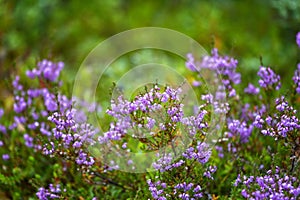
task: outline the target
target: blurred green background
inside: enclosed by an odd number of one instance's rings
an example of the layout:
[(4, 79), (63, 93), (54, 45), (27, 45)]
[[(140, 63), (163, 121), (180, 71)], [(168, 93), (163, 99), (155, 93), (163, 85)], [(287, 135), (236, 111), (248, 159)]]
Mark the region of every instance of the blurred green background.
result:
[[(0, 51), (0, 80), (8, 80), (11, 73), (25, 66), (33, 67), (36, 61), (46, 58), (56, 61), (61, 60), (66, 63), (67, 73), (71, 81), (82, 61), (95, 46), (105, 39), (122, 31), (138, 27), (155, 26), (173, 29), (181, 32), (195, 39), (209, 51), (214, 46), (220, 49), (221, 53), (231, 55), (239, 60), (239, 70), (248, 75), (242, 77), (248, 81), (252, 79), (260, 63), (259, 57), (262, 56), (264, 64), (272, 66), (279, 72), (284, 75), (283, 79), (289, 82), (297, 62), (296, 58), (299, 53), (295, 44), (295, 35), (300, 29), (300, 0), (249, 0), (241, 1), (229, 0), (225, 1), (219, 0), (206, 1), (202, 0), (169, 0), (153, 1), (131, 0), (92, 0), (87, 2), (66, 0), (62, 1), (56, 0), (24, 0), (20, 1), (12, 0), (0, 0), (0, 36), (1, 40)], [(0, 98), (6, 97), (7, 81), (1, 81), (0, 88)]]

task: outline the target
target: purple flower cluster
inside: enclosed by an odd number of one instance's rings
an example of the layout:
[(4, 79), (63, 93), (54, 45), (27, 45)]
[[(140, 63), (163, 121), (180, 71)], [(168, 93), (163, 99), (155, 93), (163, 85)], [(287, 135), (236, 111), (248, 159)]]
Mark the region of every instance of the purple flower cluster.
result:
[(253, 129), (253, 125), (252, 124), (248, 125), (247, 124), (245, 121), (241, 121), (236, 119), (232, 119), (228, 118), (227, 122), (228, 132), (226, 132), (227, 137), (230, 138), (235, 137), (239, 137), (241, 143), (245, 143), (248, 142), (248, 141)]
[(240, 73), (236, 73), (236, 69), (238, 62), (236, 59), (226, 56), (220, 56), (217, 49), (215, 48), (214, 48), (211, 53), (213, 55), (209, 56), (205, 56), (203, 57), (201, 62), (196, 64), (195, 64), (193, 56), (190, 54), (188, 54), (187, 59), (186, 66), (189, 70), (193, 71), (197, 71), (200, 72), (202, 68), (203, 69), (208, 69), (212, 71), (216, 72), (215, 76), (221, 75), (222, 77), (222, 82), (226, 89), (227, 89), (229, 93), (229, 97), (232, 97), (236, 95), (236, 92), (232, 85), (239, 84), (241, 81), (241, 77)]
[(221, 87), (219, 87), (215, 95), (210, 94), (201, 95), (201, 101), (202, 99), (205, 103), (206, 104), (211, 104), (213, 108), (215, 113), (219, 113), (219, 114), (223, 113), (224, 114), (228, 113), (230, 109), (229, 104), (225, 101), (224, 100), (226, 99), (226, 95), (225, 88)]
[[(58, 183), (57, 185), (49, 184), (49, 189), (47, 189), (43, 187), (39, 188), (38, 192), (36, 194), (37, 198), (40, 200), (57, 199), (61, 197), (61, 195), (62, 191), (60, 186)], [(66, 192), (65, 188), (63, 191)]]
[[(111, 123), (109, 131), (105, 132), (104, 135), (99, 137), (98, 139), (100, 143), (105, 143), (110, 140), (119, 140), (131, 130), (134, 130), (133, 137), (139, 136), (144, 132), (150, 132), (150, 134), (154, 134), (153, 130), (155, 126), (159, 126), (160, 130), (164, 130), (170, 125), (168, 123), (172, 124), (172, 128), (176, 128), (176, 123), (182, 120), (183, 116), (183, 112), (182, 108), (183, 104), (180, 103), (180, 99), (179, 95), (181, 91), (180, 89), (175, 90), (167, 86), (163, 92), (156, 84), (149, 92), (136, 96), (134, 100), (130, 101), (123, 98), (123, 96), (119, 96), (117, 101), (112, 100), (111, 105), (111, 109), (107, 110), (107, 114), (113, 116), (117, 121)], [(159, 114), (159, 117), (154, 118), (152, 117)], [(137, 126), (138, 130), (135, 130)]]
[(196, 116), (184, 117), (183, 110), (183, 104), (181, 103), (179, 95), (181, 91), (180, 89), (174, 89), (167, 87), (162, 91), (156, 84), (149, 92), (136, 96), (134, 100), (131, 101), (125, 100), (121, 95), (117, 101), (112, 101), (111, 106), (107, 113), (115, 118), (116, 122), (111, 123), (109, 131), (105, 132), (104, 135), (99, 137), (98, 139), (101, 144), (111, 140), (119, 140), (127, 134), (128, 132), (133, 133), (132, 137), (140, 136), (144, 132), (150, 133), (150, 135), (156, 134), (155, 130), (164, 131), (169, 131), (178, 128), (177, 123), (182, 123), (187, 127), (191, 137), (208, 125), (203, 122), (204, 116), (207, 112), (203, 110)]
[[(14, 91), (14, 103), (13, 107), (15, 114), (14, 119), (12, 123), (9, 127), (10, 130), (16, 129), (18, 126), (25, 128), (26, 132), (25, 131), (24, 136), (25, 145), (36, 150), (41, 150), (41, 145), (36, 142), (37, 139), (30, 134), (31, 130), (34, 130), (34, 133), (40, 133), (48, 137), (52, 136), (51, 129), (48, 123), (47, 117), (50, 113), (59, 109), (61, 112), (70, 107), (72, 102), (65, 96), (60, 94), (55, 94), (51, 92), (45, 85), (41, 85), (27, 89), (20, 82), (20, 77), (16, 76), (12, 83)], [(42, 106), (36, 106), (39, 102), (43, 102)], [(60, 70), (57, 72), (59, 76)], [(6, 130), (5, 126), (2, 130)], [(43, 75), (41, 78), (45, 78)]]
[(244, 92), (250, 94), (256, 95), (260, 92), (260, 88), (256, 88), (253, 84), (249, 83), (247, 88), (244, 89)]
[[(99, 132), (86, 122), (86, 118), (85, 113), (80, 110), (73, 109), (73, 101), (58, 92), (52, 92), (52, 87), (60, 86), (56, 82), (64, 65), (62, 62), (56, 63), (45, 60), (38, 63), (37, 68), (27, 71), (26, 74), (31, 79), (38, 77), (40, 81), (37, 85), (32, 84), (29, 89), (22, 84), (19, 76), (16, 76), (12, 83), (14, 91), (14, 104), (13, 106), (15, 114), (12, 124), (9, 127), (10, 130), (17, 129), (21, 129), (23, 134), (24, 143), (28, 148), (32, 148), (36, 151), (42, 151), (45, 155), (49, 155), (52, 157), (56, 155), (68, 159), (72, 158), (74, 163), (82, 167), (94, 165), (95, 159), (81, 149), (86, 145), (93, 145), (95, 142), (93, 136)], [(91, 110), (93, 112), (96, 108), (95, 104)], [(43, 143), (39, 140), (43, 137), (47, 137), (42, 139)], [(6, 131), (6, 126), (2, 129)]]
[(163, 172), (177, 168), (181, 166), (185, 163), (185, 161), (181, 159), (180, 160), (173, 163), (172, 161), (173, 158), (171, 153), (169, 153), (161, 155), (159, 153), (156, 155), (159, 159), (157, 161), (152, 164), (152, 165), (155, 169), (161, 171), (159, 172)]
[(299, 95), (300, 93), (300, 62), (297, 66), (297, 70), (295, 70), (293, 78), (292, 78), (296, 86), (296, 91)]
[(279, 137), (287, 137), (287, 136), (290, 132), (291, 134), (297, 132), (300, 128), (299, 120), (296, 115), (296, 111), (293, 107), (289, 105), (284, 96), (280, 97), (282, 98), (277, 98), (275, 102), (276, 103), (275, 107), (276, 107), (277, 112), (270, 116), (268, 116), (264, 118), (260, 115), (256, 115), (253, 125), (260, 129), (261, 129), (261, 133), (264, 135), (268, 135), (276, 138)]
[(300, 194), (300, 187), (298, 178), (281, 173), (280, 168), (276, 166), (275, 174), (272, 170), (267, 171), (267, 174), (263, 176), (244, 176), (241, 178), (239, 174), (234, 184), (235, 187), (242, 185), (242, 189), (241, 194), (244, 198), (249, 199), (269, 199), (276, 200), (280, 199), (295, 200), (299, 198)]
[(274, 73), (274, 71), (269, 67), (260, 66), (260, 68), (257, 74), (260, 78), (259, 81), (259, 85), (263, 88), (269, 89), (273, 89), (275, 87), (276, 90), (279, 90), (281, 87), (280, 76)]
[(215, 166), (209, 166), (203, 174), (203, 176), (213, 180), (214, 178), (212, 177), (212, 173), (213, 174), (217, 171), (217, 167)]
[(37, 68), (32, 69), (27, 71), (26, 74), (29, 78), (34, 79), (35, 77), (42, 78), (46, 79), (52, 82), (56, 81), (60, 73), (64, 66), (64, 63), (62, 62), (54, 63), (48, 60), (43, 60), (37, 64)]
[(96, 142), (93, 139), (94, 135), (98, 133), (98, 130), (94, 129), (90, 124), (84, 123), (78, 123), (75, 121), (76, 109), (67, 109), (64, 113), (55, 112), (47, 119), (55, 124), (55, 126), (52, 130), (53, 135), (58, 143), (56, 146), (53, 142), (45, 144), (43, 148), (43, 153), (47, 155), (51, 155), (55, 153), (58, 154), (65, 154), (66, 152), (75, 151), (75, 162), (79, 165), (84, 165), (89, 166), (93, 165), (95, 161), (93, 157), (89, 155), (85, 152), (82, 149), (84, 145), (92, 145)]
[(173, 186), (169, 186), (164, 182), (160, 181), (152, 182), (150, 178), (147, 182), (149, 187), (149, 191), (150, 191), (153, 198), (153, 199), (160, 200), (173, 199), (192, 200), (199, 199), (203, 197), (203, 194), (201, 186), (193, 183), (189, 183), (185, 182), (179, 183)]
[(198, 141), (197, 146), (195, 147), (189, 147), (182, 155), (186, 158), (191, 160), (193, 159), (198, 161), (199, 163), (204, 164), (208, 161), (211, 155), (211, 148), (210, 150), (209, 145), (203, 142)]
[(205, 135), (206, 134), (203, 130), (208, 127), (208, 125), (204, 120), (204, 116), (207, 115), (208, 112), (205, 110), (200, 108), (199, 110), (199, 114), (195, 116), (186, 117), (182, 119), (182, 124), (186, 125), (189, 135), (193, 137), (194, 136), (199, 132), (201, 131), (201, 134)]
[[(6, 127), (2, 124), (0, 124), (0, 133), (6, 134)], [(0, 120), (4, 114), (4, 111), (1, 107), (0, 110)]]
[(202, 189), (200, 185), (197, 185), (193, 183), (189, 183), (183, 182), (184, 183), (180, 183), (174, 186), (174, 195), (176, 195), (179, 199), (186, 200), (192, 200), (199, 199), (203, 197)]
[(150, 191), (153, 198), (153, 199), (158, 200), (167, 200), (168, 197), (170, 197), (170, 195), (166, 193), (165, 192), (166, 187), (167, 189), (167, 184), (163, 182), (159, 181), (155, 182), (152, 182), (150, 178), (148, 181), (147, 179), (148, 188), (149, 186), (149, 191)]

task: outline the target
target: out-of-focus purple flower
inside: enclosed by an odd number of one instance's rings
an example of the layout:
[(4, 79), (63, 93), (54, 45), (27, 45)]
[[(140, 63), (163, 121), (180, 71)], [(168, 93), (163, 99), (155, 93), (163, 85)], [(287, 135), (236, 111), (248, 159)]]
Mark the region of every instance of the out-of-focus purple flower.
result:
[(26, 101), (25, 101), (24, 97), (15, 96), (15, 101), (13, 107), (14, 107), (14, 111), (17, 113), (21, 113), (22, 112), (26, 109), (27, 105)]
[(3, 154), (2, 157), (3, 160), (8, 160), (10, 158), (9, 154)]
[[(202, 62), (196, 63), (195, 63), (193, 55), (188, 53), (187, 58), (186, 66), (189, 70), (194, 71), (199, 71), (206, 69), (210, 70), (214, 72), (216, 77), (220, 75), (222, 76), (222, 83), (218, 83), (224, 85), (229, 94), (229, 97), (232, 97), (236, 95), (236, 91), (233, 87), (233, 85), (239, 84), (241, 81), (241, 74), (236, 72), (236, 69), (238, 62), (236, 59), (226, 56), (220, 56), (217, 49), (215, 47), (211, 52), (211, 56), (204, 56), (201, 61)], [(194, 86), (198, 86), (202, 83), (200, 82)]]
[(299, 48), (300, 48), (300, 32), (298, 32), (296, 36), (296, 42)]
[(269, 67), (260, 66), (260, 68), (257, 74), (258, 74), (259, 78), (260, 76), (259, 85), (263, 88), (267, 88), (271, 89), (271, 88), (275, 87), (275, 90), (279, 90), (281, 87), (280, 76), (274, 73), (274, 71)]
[(5, 134), (6, 132), (6, 127), (4, 125), (0, 124), (0, 134), (1, 132)]
[(30, 148), (34, 147), (33, 146), (33, 138), (28, 135), (29, 134), (24, 134), (24, 136), (23, 136), (25, 141), (25, 145)]
[(0, 109), (0, 119), (1, 119), (4, 113), (4, 111), (1, 107)]
[(201, 95), (201, 99), (205, 101), (207, 102), (205, 103), (212, 103), (213, 101), (213, 95), (211, 94), (207, 94), (205, 95)]
[(213, 106), (215, 113), (221, 113), (225, 114), (229, 112), (230, 108), (228, 103), (227, 102), (223, 102), (215, 101), (214, 103), (213, 101)]
[(193, 71), (197, 71), (197, 68), (195, 64), (194, 63), (194, 58), (192, 54), (190, 53), (188, 54), (187, 55), (186, 67), (190, 70)]
[(59, 75), (64, 66), (64, 63), (62, 62), (54, 63), (45, 59), (37, 64), (37, 68), (31, 69), (33, 70), (28, 70), (26, 73), (27, 76), (32, 79), (36, 77), (43, 78), (44, 78), (52, 82), (56, 81)]
[(221, 158), (223, 158), (224, 157), (223, 148), (222, 146), (215, 146), (216, 151), (218, 152), (218, 156)]
[(229, 80), (235, 84), (239, 84), (240, 82), (240, 74), (236, 72), (236, 69), (238, 62), (236, 59), (226, 56), (220, 56), (218, 52), (218, 49), (214, 48), (211, 53), (213, 55), (209, 56), (204, 56), (200, 65), (200, 68), (207, 68), (216, 71), (221, 74), (221, 75), (226, 76), (230, 79)]
[(23, 84), (22, 86), (19, 82), (20, 78), (18, 75), (14, 77), (16, 78), (14, 79), (12, 84), (14, 89), (17, 91), (22, 91), (23, 89)]
[(259, 93), (260, 89), (255, 87), (253, 84), (249, 83), (247, 88), (244, 89), (245, 94), (246, 93), (255, 95)]
[(194, 80), (192, 83), (192, 84), (194, 87), (198, 87), (202, 85), (203, 84), (199, 81)]
[(292, 78), (296, 86), (296, 91), (299, 95), (300, 93), (300, 62), (297, 66), (297, 69), (295, 70), (293, 78)]

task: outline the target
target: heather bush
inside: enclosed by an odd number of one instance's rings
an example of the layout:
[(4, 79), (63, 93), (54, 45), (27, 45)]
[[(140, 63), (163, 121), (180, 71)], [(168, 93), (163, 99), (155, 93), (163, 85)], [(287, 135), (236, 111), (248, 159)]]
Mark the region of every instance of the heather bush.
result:
[[(68, 86), (64, 82), (64, 63), (44, 60), (12, 77), (11, 88), (14, 97), (13, 104), (0, 109), (0, 152), (1, 158), (0, 187), (4, 197), (18, 199), (190, 199), (298, 199), (300, 195), (299, 163), (300, 147), (300, 125), (298, 112), (300, 88), (300, 63), (296, 67), (287, 91), (282, 89), (281, 77), (276, 71), (262, 63), (258, 66), (257, 75), (251, 83), (243, 83), (248, 87), (242, 88), (243, 76), (248, 76), (239, 72), (238, 60), (221, 54), (214, 47), (209, 55), (204, 56), (197, 61), (191, 53), (187, 55), (186, 68), (192, 76), (191, 83), (195, 92), (199, 98), (199, 105), (195, 105), (192, 112), (184, 112), (186, 96), (182, 95), (182, 86), (174, 88), (168, 85), (150, 84), (136, 92), (128, 99), (119, 90), (119, 95), (111, 100), (109, 108), (105, 108), (94, 102), (86, 102), (70, 94)], [(218, 86), (215, 91), (208, 91), (200, 75), (206, 70), (213, 72)], [(98, 113), (106, 110), (103, 121), (107, 122), (107, 130), (102, 130), (90, 123), (88, 119), (94, 113)], [(154, 157), (130, 157), (131, 153), (138, 153), (154, 152)], [(147, 166), (147, 173), (133, 173), (142, 165)], [(296, 43), (300, 48), (300, 32), (296, 37)], [(210, 140), (210, 133), (218, 136)], [(214, 118), (215, 114), (220, 117), (219, 122)], [(221, 76), (221, 83), (216, 80)], [(220, 120), (224, 115), (224, 123)]]

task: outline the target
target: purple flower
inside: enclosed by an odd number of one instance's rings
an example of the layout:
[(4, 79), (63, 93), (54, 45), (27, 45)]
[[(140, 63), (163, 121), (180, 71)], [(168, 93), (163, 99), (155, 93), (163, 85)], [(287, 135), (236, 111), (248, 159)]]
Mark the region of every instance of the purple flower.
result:
[(227, 125), (228, 127), (229, 132), (227, 132), (229, 138), (233, 137), (234, 136), (239, 136), (240, 138), (241, 143), (245, 143), (249, 141), (248, 140), (251, 134), (253, 129), (253, 125), (247, 125), (247, 123), (245, 121), (241, 122), (238, 120), (228, 119)]
[(192, 54), (191, 53), (187, 54), (187, 56), (186, 66), (189, 70), (193, 71), (197, 71), (197, 68), (194, 63), (194, 58)]
[(182, 160), (180, 160), (174, 163), (172, 163), (172, 154), (159, 154), (158, 152), (156, 156), (159, 158), (156, 162), (155, 161), (152, 165), (154, 169), (161, 171), (159, 172), (163, 172), (177, 168), (181, 166), (186, 162)]
[(33, 138), (28, 135), (29, 134), (24, 134), (24, 136), (23, 136), (25, 141), (25, 145), (30, 148), (34, 147), (33, 146)]
[(216, 166), (209, 166), (208, 170), (207, 168), (206, 170), (203, 174), (203, 176), (213, 180), (214, 178), (213, 179), (212, 174), (216, 172), (217, 168)]
[(272, 69), (268, 67), (260, 66), (260, 68), (257, 74), (258, 74), (259, 78), (260, 76), (259, 85), (263, 88), (271, 88), (275, 87), (276, 90), (279, 90), (281, 86), (280, 77), (279, 75), (275, 74), (273, 70)]
[(185, 158), (190, 159), (194, 159), (201, 163), (201, 164), (205, 164), (209, 159), (211, 155), (211, 150), (209, 148), (208, 144), (204, 143), (202, 143), (198, 141), (196, 148), (192, 147), (190, 147), (182, 154)]
[(292, 78), (296, 86), (296, 91), (299, 95), (300, 93), (300, 63), (298, 63), (297, 68), (294, 73), (294, 74), (293, 78)]
[(0, 119), (1, 119), (4, 113), (4, 111), (1, 107), (0, 109)]
[(39, 200), (44, 200), (53, 199), (58, 198), (56, 199), (60, 198), (60, 195), (62, 191), (60, 185), (58, 184), (54, 186), (53, 184), (49, 184), (49, 189), (47, 189), (43, 187), (39, 188), (38, 192), (36, 193), (36, 197), (37, 196)]
[(178, 183), (178, 184), (174, 186), (174, 195), (175, 195), (181, 199), (189, 200), (190, 199), (197, 199), (202, 197), (203, 195), (201, 190), (202, 190), (201, 186), (193, 183), (181, 182), (183, 183)]
[(257, 115), (253, 124), (255, 126), (260, 129), (261, 129), (261, 133), (264, 135), (268, 135), (276, 138), (281, 137), (287, 137), (288, 133), (292, 133), (299, 130), (300, 129), (299, 120), (296, 115), (297, 111), (291, 106), (289, 105), (284, 96), (280, 97), (282, 98), (277, 98), (275, 101), (276, 105), (275, 106), (277, 112), (272, 115), (273, 116), (268, 116), (264, 119), (259, 115)]
[(260, 89), (255, 87), (253, 84), (249, 83), (247, 88), (244, 89), (245, 94), (246, 93), (255, 95), (259, 93)]
[(299, 180), (295, 177), (289, 176), (286, 174), (281, 172), (279, 167), (276, 166), (275, 172), (272, 172), (272, 169), (267, 171), (266, 175), (254, 177), (253, 175), (248, 177), (244, 175), (242, 179), (239, 174), (234, 185), (236, 187), (243, 187), (241, 194), (244, 198), (251, 199), (298, 199), (300, 192), (300, 184)]
[(299, 48), (300, 46), (300, 32), (298, 32), (296, 36), (296, 42)]
[(3, 160), (7, 160), (11, 157), (7, 154), (3, 154), (2, 157)]
[[(200, 72), (202, 70), (207, 69), (214, 72), (216, 77), (220, 75), (222, 76), (222, 82), (224, 86), (224, 89), (229, 93), (228, 96), (233, 98), (236, 94), (236, 92), (232, 85), (235, 85), (240, 83), (241, 81), (241, 77), (240, 73), (236, 73), (236, 69), (238, 62), (236, 59), (226, 56), (219, 56), (218, 51), (215, 47), (211, 52), (211, 56), (204, 56), (201, 61), (202, 62), (196, 63), (195, 63), (194, 59), (192, 55), (193, 54), (188, 54), (187, 57), (186, 67), (190, 70), (193, 71), (198, 71)], [(197, 81), (195, 86), (197, 86), (202, 85), (200, 84), (202, 83)], [(222, 97), (226, 96), (226, 94), (225, 90), (224, 90), (225, 95), (223, 94), (222, 93)], [(220, 96), (216, 95), (216, 99)]]
[(26, 109), (27, 105), (26, 101), (25, 101), (24, 97), (15, 96), (15, 101), (13, 107), (14, 107), (14, 111), (17, 113), (21, 113), (22, 112)]
[(165, 190), (167, 186), (167, 184), (165, 183), (160, 181), (154, 182), (150, 181), (152, 180), (151, 179), (147, 180), (148, 188), (151, 193), (151, 194), (153, 198), (153, 199), (160, 200), (166, 200), (166, 196), (168, 195), (165, 194)]
[(13, 81), (12, 86), (13, 84), (13, 88), (17, 91), (22, 91), (23, 89), (23, 85), (22, 85), (19, 83), (20, 77), (17, 75)]
[(26, 73), (27, 76), (32, 79), (36, 77), (43, 78), (44, 78), (52, 82), (56, 81), (59, 75), (64, 66), (64, 63), (62, 62), (54, 63), (45, 59), (37, 64), (37, 68), (31, 69), (33, 70), (28, 70)]

